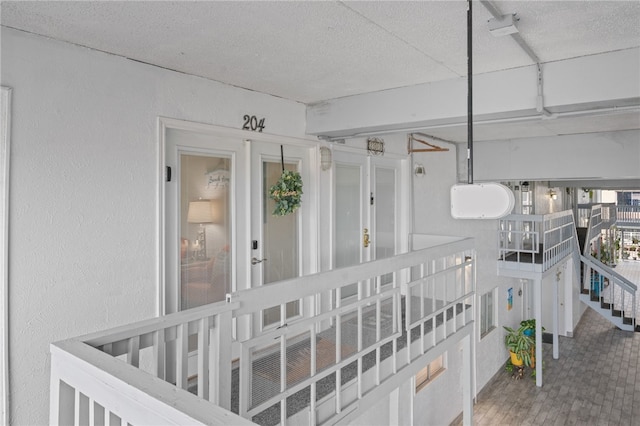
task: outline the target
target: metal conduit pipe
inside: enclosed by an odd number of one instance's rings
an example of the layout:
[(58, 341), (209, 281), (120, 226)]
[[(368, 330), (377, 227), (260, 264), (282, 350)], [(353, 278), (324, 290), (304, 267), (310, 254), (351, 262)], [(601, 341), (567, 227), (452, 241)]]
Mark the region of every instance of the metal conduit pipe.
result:
[[(531, 48), (530, 48), (518, 32), (510, 34), (510, 35), (531, 59), (537, 65), (537, 86), (538, 90), (537, 105), (536, 107), (537, 111), (548, 117), (552, 115), (544, 106), (543, 93), (543, 80), (541, 62), (539, 58)], [(502, 15), (496, 7), (488, 0), (481, 0), (480, 2), (494, 18), (498, 19), (502, 17)]]
[[(594, 108), (582, 110), (551, 113), (547, 116), (538, 114), (519, 117), (489, 119), (476, 121), (476, 124), (494, 124), (532, 121), (586, 115), (590, 115), (597, 116), (640, 111), (640, 105), (632, 105), (630, 106), (618, 107)], [(333, 137), (328, 137), (320, 135), (317, 138), (330, 141), (342, 141), (346, 138), (381, 135), (406, 132), (415, 133), (430, 129), (438, 129), (462, 126), (466, 122), (456, 122), (458, 123), (438, 124), (420, 126), (389, 129), (367, 132), (361, 132), (352, 134)], [(446, 140), (441, 140), (444, 142), (453, 142)], [(434, 136), (427, 135), (429, 138)]]
[(468, 137), (467, 156), (468, 184), (473, 184), (473, 112), (472, 108), (473, 104), (472, 95), (473, 94), (472, 85), (473, 76), (472, 71), (472, 1), (468, 0), (467, 21), (467, 51), (468, 73), (467, 77), (468, 83), (468, 115), (467, 119), (468, 125)]

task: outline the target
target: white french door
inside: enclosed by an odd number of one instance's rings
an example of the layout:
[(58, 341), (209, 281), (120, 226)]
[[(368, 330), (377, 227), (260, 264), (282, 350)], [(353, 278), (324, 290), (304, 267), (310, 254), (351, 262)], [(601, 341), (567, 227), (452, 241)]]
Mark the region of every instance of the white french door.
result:
[[(312, 151), (310, 147), (259, 142), (251, 140), (251, 272), (251, 286), (256, 287), (300, 276), (310, 271), (310, 248), (304, 236), (311, 216), (309, 197), (313, 192), (309, 173)], [(301, 173), (303, 184), (303, 195), (301, 207), (293, 213), (282, 216), (274, 214), (275, 203), (269, 196), (269, 190), (278, 180), (285, 169)], [(303, 309), (299, 301), (289, 302), (283, 309), (276, 307), (264, 311), (262, 317), (256, 319), (259, 329), (282, 324), (290, 319), (302, 315)]]
[(220, 136), (204, 131), (169, 128), (164, 130), (166, 174), (165, 191), (165, 274), (164, 313), (170, 313), (224, 300), (226, 294), (236, 290), (238, 282), (242, 282), (242, 265), (246, 260), (237, 254), (241, 251), (245, 224), (242, 213), (246, 211), (245, 156), (245, 145), (242, 139)]
[[(335, 268), (345, 267), (371, 260), (392, 256), (400, 252), (401, 243), (399, 227), (400, 220), (399, 213), (402, 201), (400, 183), (401, 160), (366, 156), (358, 153), (334, 151), (334, 191), (333, 264)], [(354, 296), (358, 290), (356, 283), (342, 290), (342, 299)]]
[[(164, 204), (163, 215), (163, 288), (161, 294), (161, 313), (169, 313), (223, 300), (228, 293), (303, 275), (317, 271), (317, 208), (315, 175), (309, 170), (316, 160), (315, 146), (297, 139), (229, 129), (169, 119), (161, 119), (161, 131), (167, 180), (163, 184)], [(266, 195), (269, 188), (282, 174), (281, 143), (285, 169), (300, 171), (302, 176), (304, 193), (301, 207), (293, 215), (273, 216), (273, 201)], [(254, 327), (265, 327), (301, 314), (305, 308), (293, 301), (283, 314), (272, 309), (254, 322)]]

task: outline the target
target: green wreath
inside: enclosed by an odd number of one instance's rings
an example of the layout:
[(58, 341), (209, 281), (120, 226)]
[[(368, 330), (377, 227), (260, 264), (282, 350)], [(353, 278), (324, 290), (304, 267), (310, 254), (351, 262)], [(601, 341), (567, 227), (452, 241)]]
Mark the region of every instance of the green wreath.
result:
[(303, 187), (301, 175), (295, 171), (285, 170), (276, 184), (272, 186), (269, 191), (269, 197), (275, 201), (275, 208), (273, 212), (273, 216), (283, 216), (294, 212), (300, 207), (301, 201), (301, 197), (303, 193), (302, 188)]

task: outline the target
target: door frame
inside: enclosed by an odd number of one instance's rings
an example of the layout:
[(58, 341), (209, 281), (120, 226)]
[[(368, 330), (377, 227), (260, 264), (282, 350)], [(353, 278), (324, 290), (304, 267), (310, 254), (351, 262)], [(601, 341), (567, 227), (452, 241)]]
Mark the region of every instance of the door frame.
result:
[(8, 221), (9, 217), (9, 186), (11, 110), (11, 97), (12, 89), (2, 85), (0, 99), (1, 104), (0, 111), (0, 157), (3, 161), (0, 165), (0, 199), (2, 203), (0, 207), (0, 253), (0, 278), (1, 282), (0, 303), (0, 341), (0, 423), (9, 424), (9, 343), (9, 313), (8, 270), (9, 264), (8, 259), (9, 247), (8, 243), (9, 237)]
[[(301, 271), (304, 275), (317, 272), (319, 263), (319, 252), (318, 245), (319, 237), (318, 216), (319, 204), (317, 195), (319, 190), (318, 174), (319, 166), (319, 143), (317, 139), (286, 136), (243, 130), (221, 126), (183, 120), (159, 116), (158, 121), (158, 138), (159, 142), (158, 159), (158, 204), (157, 208), (158, 220), (157, 272), (159, 277), (157, 292), (157, 315), (166, 315), (166, 296), (168, 289), (166, 271), (167, 265), (166, 234), (167, 219), (165, 210), (167, 201), (166, 186), (166, 151), (167, 147), (166, 132), (170, 129), (209, 134), (214, 138), (233, 138), (244, 142), (246, 152), (245, 161), (249, 162), (251, 141), (300, 146), (310, 148), (309, 182), (304, 182), (305, 193), (310, 194), (307, 198), (310, 217), (305, 231), (305, 251), (309, 253), (307, 265), (309, 270)], [(243, 261), (237, 262), (236, 281), (250, 282), (251, 265), (250, 228), (251, 224), (250, 217), (251, 210), (250, 189), (250, 166), (246, 164), (244, 176), (238, 176), (239, 183), (246, 182), (243, 202), (246, 207), (245, 212), (237, 212), (241, 220), (237, 225), (236, 242), (234, 242), (235, 258)], [(244, 240), (244, 243), (236, 243)]]
[[(395, 206), (396, 212), (396, 254), (407, 252), (409, 248), (410, 200), (411, 195), (410, 186), (412, 177), (409, 169), (410, 157), (392, 152), (385, 152), (383, 157), (377, 157), (369, 155), (366, 150), (346, 145), (332, 144), (333, 160), (342, 153), (354, 155), (363, 157), (366, 169), (364, 174), (367, 181), (366, 185), (371, 187), (372, 171), (377, 163), (383, 163), (387, 160), (397, 161), (396, 187), (398, 191), (398, 202)], [(323, 212), (329, 215), (329, 223), (327, 228), (331, 230), (327, 248), (325, 253), (327, 257), (325, 261), (327, 270), (335, 268), (334, 253), (335, 231), (335, 168), (332, 163), (330, 182), (330, 190), (328, 196), (327, 208)], [(375, 213), (370, 211), (364, 214), (370, 222), (375, 220)], [(376, 228), (371, 225), (368, 230)], [(376, 259), (373, 254), (370, 259)]]

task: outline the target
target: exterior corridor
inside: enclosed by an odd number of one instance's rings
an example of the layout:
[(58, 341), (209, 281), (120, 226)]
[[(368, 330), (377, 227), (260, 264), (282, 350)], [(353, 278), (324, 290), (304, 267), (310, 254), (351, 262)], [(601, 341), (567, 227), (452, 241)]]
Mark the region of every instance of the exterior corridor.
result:
[[(536, 387), (535, 380), (526, 374), (523, 380), (513, 379), (509, 373), (501, 369), (479, 394), (474, 409), (474, 425), (637, 425), (640, 418), (640, 333), (621, 331), (593, 310), (587, 309), (575, 330), (573, 338), (560, 337), (559, 344), (560, 357), (557, 361), (552, 358), (552, 344), (544, 344), (544, 383), (542, 388)], [(637, 284), (640, 273), (640, 262), (622, 262), (616, 269)]]

